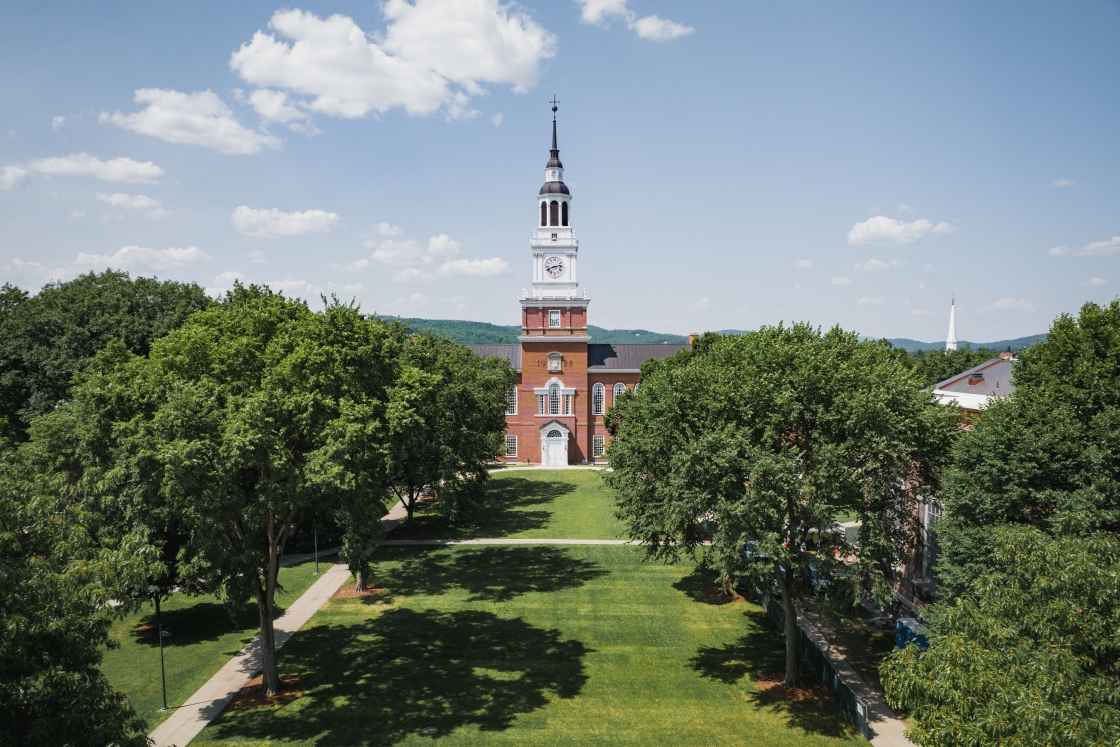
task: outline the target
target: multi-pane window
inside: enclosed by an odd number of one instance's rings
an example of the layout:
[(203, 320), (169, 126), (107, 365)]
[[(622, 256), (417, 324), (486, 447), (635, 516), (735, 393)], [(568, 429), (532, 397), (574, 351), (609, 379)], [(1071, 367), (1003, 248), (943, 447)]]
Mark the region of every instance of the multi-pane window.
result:
[(515, 385), (508, 388), (506, 392), (505, 403), (506, 401), (506, 415), (517, 415), (517, 389)]
[(560, 310), (549, 310), (549, 328), (561, 328), (561, 314)]
[(594, 435), (592, 438), (592, 456), (595, 458), (602, 458), (605, 453), (605, 436), (601, 435)]
[(633, 390), (634, 393), (637, 393), (639, 385), (639, 383), (635, 383)]
[(603, 415), (605, 412), (605, 386), (601, 383), (595, 383), (592, 388), (592, 415)]
[(627, 388), (625, 384), (621, 382), (619, 382), (614, 385), (613, 390), (613, 401), (616, 402), (621, 395), (626, 392)]
[(518, 450), (517, 435), (505, 435), (505, 456), (508, 458), (516, 458), (518, 454)]
[(554, 384), (549, 387), (548, 394), (548, 414), (552, 415), (556, 415), (560, 414), (561, 399), (560, 396), (560, 389), (558, 385)]
[(924, 544), (922, 562), (922, 577), (933, 579), (933, 571), (939, 554), (939, 550), (933, 528), (940, 520), (942, 515), (942, 508), (932, 501), (925, 505), (926, 514), (925, 521)]

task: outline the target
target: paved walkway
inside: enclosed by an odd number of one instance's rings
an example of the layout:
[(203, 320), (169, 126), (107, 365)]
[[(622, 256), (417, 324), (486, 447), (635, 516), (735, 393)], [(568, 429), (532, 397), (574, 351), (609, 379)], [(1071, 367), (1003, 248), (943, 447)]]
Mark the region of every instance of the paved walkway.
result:
[[(178, 708), (148, 736), (156, 747), (185, 747), (211, 720), (215, 718), (240, 689), (260, 670), (260, 640), (258, 635)], [(316, 613), (350, 577), (348, 566), (340, 561), (331, 564), (305, 593), (282, 613), (274, 622), (276, 648), (278, 649)], [(404, 505), (398, 504), (382, 520), (387, 533), (395, 528), (406, 515)]]
[(843, 656), (836, 651), (826, 637), (821, 634), (804, 615), (798, 614), (798, 625), (802, 630), (830, 660), (841, 679), (860, 699), (867, 706), (868, 712), (867, 720), (873, 732), (871, 744), (877, 747), (916, 747), (904, 735), (905, 725), (888, 706), (851, 666)]

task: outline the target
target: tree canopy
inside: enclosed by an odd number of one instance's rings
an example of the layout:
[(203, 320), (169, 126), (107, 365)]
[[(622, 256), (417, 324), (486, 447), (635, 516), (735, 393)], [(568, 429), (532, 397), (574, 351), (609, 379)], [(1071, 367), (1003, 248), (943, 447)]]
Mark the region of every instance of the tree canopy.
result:
[(394, 383), (404, 327), (361, 315), (356, 308), (332, 301), (321, 313), (312, 313), (303, 302), (287, 300), (265, 288), (239, 286), (220, 303), (192, 317), (183, 326), (153, 343), (147, 356), (132, 355), (119, 341), (108, 345), (74, 389), (72, 404), (57, 417), (71, 417), (79, 442), (75, 450), (87, 483), (96, 484), (98, 493), (113, 496), (118, 509), (140, 523), (162, 516), (174, 521), (189, 539), (177, 558), (180, 576), (203, 580), (234, 603), (253, 597), (260, 612), (265, 692), (279, 690), (272, 625), (279, 562), (292, 525), (302, 515), (331, 513), (345, 529), (344, 551), (353, 571), (365, 569), (365, 548), (379, 533), (387, 496), (387, 474), (391, 461), (386, 420), (389, 389)]
[(641, 392), (621, 398), (605, 418), (614, 437), (608, 449), (613, 470), (605, 478), (616, 494), (618, 514), (632, 537), (643, 541), (651, 555), (672, 560), (711, 537), (713, 560), (725, 583), (743, 575), (759, 588), (777, 587), (786, 601), (786, 683), (797, 684), (798, 663), (795, 607), (809, 563), (829, 564), (843, 544), (835, 523), (839, 513), (854, 513), (862, 522), (858, 546), (849, 549), (859, 558), (852, 570), (864, 590), (883, 585), (915, 536), (915, 506), (920, 497), (939, 487), (939, 474), (958, 424), (956, 410), (938, 405), (889, 345), (865, 340), (836, 328), (824, 334), (806, 324), (765, 328), (743, 335), (704, 335), (689, 352), (643, 366)]
[(38, 415), (49, 412), (66, 399), (73, 375), (85, 369), (92, 357), (112, 339), (120, 340), (131, 353), (146, 356), (152, 341), (181, 325), (191, 314), (211, 304), (200, 285), (140, 277), (131, 280), (127, 272), (107, 270), (99, 274), (89, 273), (67, 282), (48, 283), (34, 296), (7, 283), (0, 288), (0, 419), (6, 420), (12, 437), (23, 439), (28, 423)]
[(125, 586), (142, 584), (157, 560), (143, 533), (133, 532), (115, 537), (111, 543), (102, 543), (88, 528), (96, 522), (73, 488), (60, 480), (26, 479), (0, 454), (0, 611), (0, 743), (36, 747), (102, 747), (108, 744), (146, 746), (145, 725), (122, 694), (114, 692), (99, 668), (103, 650), (116, 644), (108, 634), (114, 611), (107, 606)]
[(1116, 747), (1120, 726), (1120, 544), (1113, 534), (1053, 537), (1037, 528), (1021, 526), (996, 529), (990, 542), (994, 548), (987, 572), (974, 580), (953, 604), (937, 608), (927, 631), (931, 647), (923, 655), (915, 645), (894, 653), (882, 666), (883, 683), (892, 706), (911, 709), (910, 739), (923, 747), (1073, 745)]
[(936, 528), (941, 551), (936, 570), (949, 598), (962, 591), (989, 569), (996, 547), (992, 544), (993, 528), (1006, 525), (1031, 526), (1053, 534), (1064, 533), (1120, 532), (1120, 302), (1114, 301), (1107, 307), (1086, 303), (1078, 317), (1063, 315), (1055, 321), (1046, 340), (1024, 350), (1014, 370), (1015, 395), (993, 402), (969, 432), (957, 442), (944, 500), (945, 517)]
[(502, 453), (502, 440), (505, 430), (505, 392), (515, 381), (515, 375), (507, 363), (497, 358), (484, 359), (452, 341), (429, 334), (413, 334), (404, 341), (398, 380), (390, 392), (388, 419), (392, 445), (391, 485), (412, 517), (421, 491), (426, 488), (438, 491), (441, 509), (453, 513), (468, 506), (488, 475), (487, 466)]

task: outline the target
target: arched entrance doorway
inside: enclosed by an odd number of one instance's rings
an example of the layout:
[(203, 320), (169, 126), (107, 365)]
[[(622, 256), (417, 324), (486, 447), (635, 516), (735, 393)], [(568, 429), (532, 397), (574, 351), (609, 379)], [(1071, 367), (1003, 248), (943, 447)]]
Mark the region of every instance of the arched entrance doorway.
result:
[(568, 447), (569, 429), (557, 421), (553, 421), (541, 428), (542, 457), (541, 462), (542, 466), (568, 466)]

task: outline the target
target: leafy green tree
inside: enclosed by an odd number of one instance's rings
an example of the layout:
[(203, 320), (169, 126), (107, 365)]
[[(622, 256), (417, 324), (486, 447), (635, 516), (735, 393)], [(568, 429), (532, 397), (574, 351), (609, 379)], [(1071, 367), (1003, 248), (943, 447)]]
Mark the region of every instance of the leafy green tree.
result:
[(998, 357), (999, 351), (989, 348), (980, 348), (973, 350), (967, 345), (956, 350), (939, 349), (918, 351), (911, 354), (919, 377), (926, 386), (932, 386), (976, 366)]
[(353, 572), (366, 571), (366, 549), (380, 531), (390, 457), (386, 419), (388, 392), (394, 381), (403, 327), (361, 315), (356, 308), (333, 302), (314, 314), (301, 302), (287, 300), (265, 288), (239, 286), (220, 303), (192, 317), (185, 325), (153, 343), (148, 357), (134, 356), (119, 343), (109, 345), (73, 392), (72, 410), (80, 433), (79, 455), (87, 481), (118, 497), (118, 505), (141, 522), (164, 511), (173, 514), (190, 540), (178, 556), (178, 574), (205, 581), (234, 605), (247, 597), (256, 600), (261, 625), (263, 692), (279, 692), (273, 621), (279, 564), (289, 534), (300, 516), (333, 514), (345, 530), (343, 550)]
[(189, 315), (210, 305), (211, 301), (197, 284), (142, 278), (131, 279), (126, 272), (107, 270), (99, 274), (90, 273), (67, 282), (48, 283), (34, 297), (6, 283), (0, 290), (0, 418), (6, 418), (13, 437), (23, 439), (28, 422), (38, 415), (49, 412), (66, 399), (72, 376), (84, 369), (95, 354), (111, 339), (121, 340), (130, 352), (146, 356), (151, 342), (182, 324)]
[(1120, 534), (1120, 301), (1105, 307), (1086, 303), (1077, 318), (1065, 314), (1055, 321), (1046, 340), (1025, 349), (1014, 371), (1015, 395), (992, 403), (973, 427), (955, 446), (953, 468), (947, 473), (947, 491), (944, 500), (945, 517), (936, 527), (941, 552), (936, 571), (949, 598), (961, 592), (990, 569), (996, 548), (992, 541), (994, 528), (1006, 525), (1032, 526), (1050, 533), (1089, 534), (1100, 530)]
[(122, 694), (115, 693), (99, 669), (103, 649), (117, 645), (107, 634), (115, 611), (106, 605), (118, 597), (122, 587), (143, 583), (157, 560), (143, 533), (124, 534), (108, 545), (100, 543), (87, 527), (96, 522), (77, 493), (62, 480), (24, 479), (13, 465), (0, 458), (0, 639), (0, 742), (5, 745), (99, 747), (109, 744), (146, 746), (145, 725)]
[(429, 334), (414, 334), (406, 340), (402, 352), (399, 378), (390, 393), (388, 419), (393, 449), (392, 487), (404, 503), (410, 519), (423, 489), (431, 489), (439, 494), (442, 508), (452, 513), (462, 509), (478, 492), (479, 485), (488, 477), (487, 465), (502, 453), (502, 441), (506, 428), (505, 391), (516, 382), (514, 373), (506, 361), (497, 358), (481, 359), (465, 347)]
[(882, 666), (883, 682), (892, 706), (911, 709), (910, 740), (924, 747), (1071, 745), (1114, 747), (1120, 742), (1120, 543), (1114, 534), (1054, 537), (1032, 527), (1004, 527), (992, 532), (994, 550), (988, 572), (976, 579), (953, 604), (939, 608), (928, 628), (930, 647), (923, 655), (915, 645), (894, 653)]
[(764, 328), (744, 335), (704, 335), (691, 350), (643, 367), (641, 393), (620, 399), (605, 418), (615, 437), (608, 448), (613, 471), (605, 477), (616, 496), (617, 512), (632, 537), (642, 540), (651, 556), (673, 560), (711, 537), (711, 556), (726, 585), (743, 575), (759, 588), (777, 587), (786, 602), (786, 685), (798, 685), (796, 603), (806, 588), (804, 577), (809, 563), (829, 564), (841, 541), (834, 517), (848, 511), (863, 521), (858, 546), (849, 549), (859, 557), (852, 571), (863, 589), (877, 588), (880, 594), (915, 536), (915, 502), (939, 486), (938, 473), (958, 424), (956, 409), (939, 406), (887, 346), (835, 328), (825, 334), (805, 324)]

